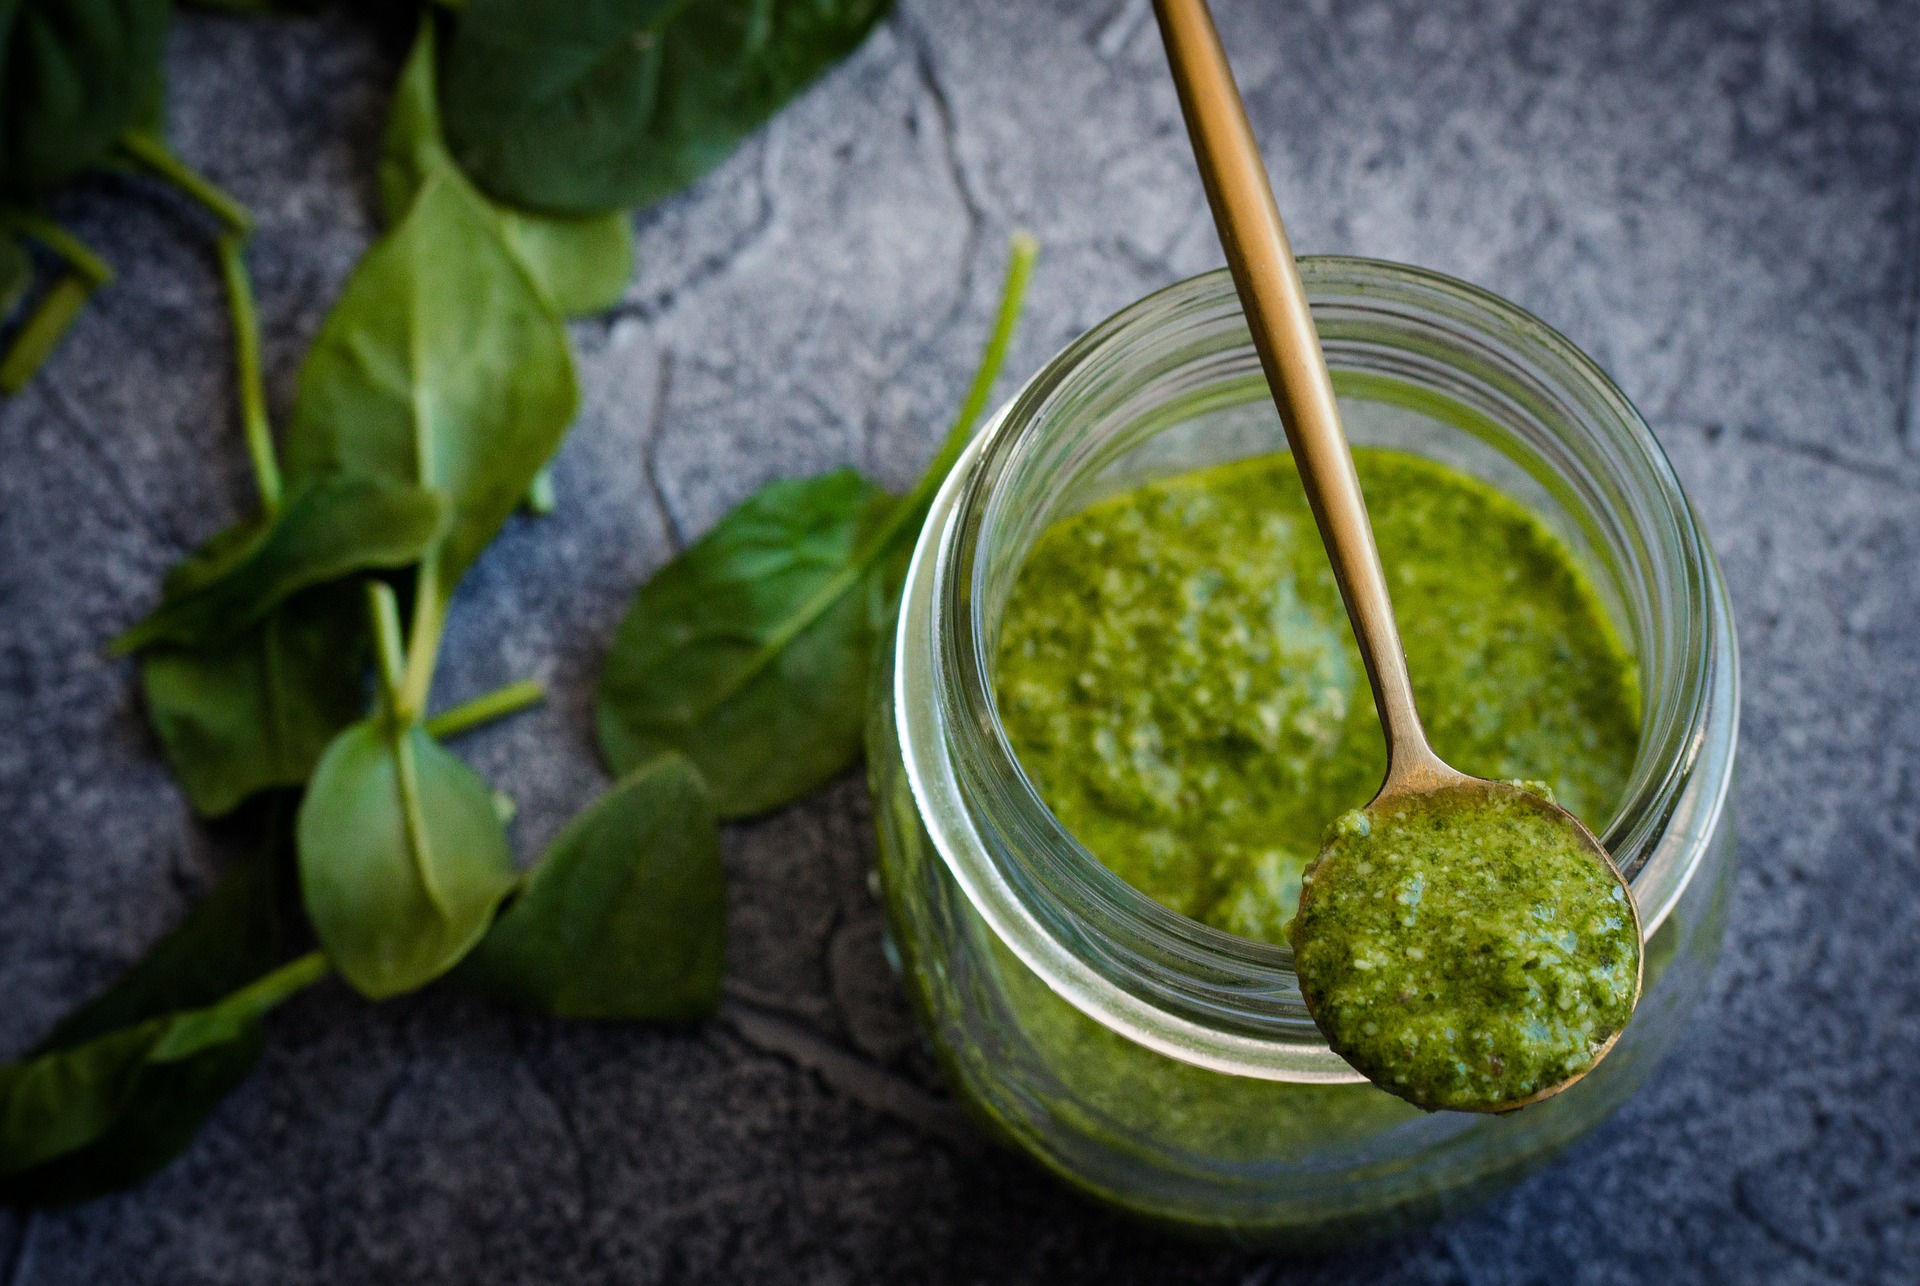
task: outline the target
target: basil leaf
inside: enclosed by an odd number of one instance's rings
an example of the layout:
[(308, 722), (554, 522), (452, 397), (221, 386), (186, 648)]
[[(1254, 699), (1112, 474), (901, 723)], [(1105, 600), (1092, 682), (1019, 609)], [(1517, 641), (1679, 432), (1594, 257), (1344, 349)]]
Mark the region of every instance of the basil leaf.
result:
[(460, 760), (436, 744), (418, 725), (396, 726), (384, 714), (352, 726), (335, 739), (314, 771), (297, 820), (298, 860), (305, 906), (330, 961), (353, 986), (376, 1000), (415, 989), (450, 969), (485, 934), (496, 907), (514, 885), (516, 874), (489, 789)]
[(246, 1080), (257, 1064), (264, 1047), (264, 1036), (256, 1028), (182, 1061), (167, 1063), (141, 1061), (109, 1124), (89, 1141), (0, 1180), (0, 1201), (29, 1206), (59, 1206), (88, 1200), (129, 1187), (157, 1172), (185, 1150), (213, 1110)]
[[(554, 310), (570, 317), (600, 312), (619, 302), (633, 271), (634, 239), (631, 218), (624, 210), (583, 217), (545, 215), (494, 205), (501, 235), (529, 272)], [(443, 170), (464, 180), (443, 143), (436, 85), (435, 22), (431, 12), (422, 13), (419, 35), (398, 83), (378, 172), (382, 210), (389, 225), (401, 221), (428, 174)]]
[(524, 891), (503, 913), (454, 977), (474, 989), (552, 1016), (588, 1019), (692, 1019), (712, 1012), (719, 999), (725, 937), (725, 876), (714, 819), (701, 776), (686, 759), (669, 754), (622, 779), (570, 823), (525, 880)]
[(772, 482), (740, 505), (642, 587), (617, 631), (600, 682), (596, 716), (602, 745), (613, 771), (623, 774), (670, 750), (690, 758), (711, 785), (716, 812), (728, 818), (762, 812), (806, 795), (848, 768), (860, 753), (868, 659), (877, 627), (861, 590), (875, 554), (867, 540), (899, 503), (850, 469), (817, 477)]
[[(68, 1017), (29, 1057), (76, 1047), (174, 1011), (212, 1004), (271, 970), (283, 956), (287, 935), (282, 911), (284, 875), (291, 853), (287, 821), (274, 817), (264, 851), (240, 861), (185, 920), (112, 988)], [(0, 1199), (39, 1205), (65, 1204), (123, 1188), (158, 1170), (182, 1150), (214, 1107), (246, 1077), (258, 1059), (262, 1041), (255, 1030), (174, 1063), (143, 1063), (117, 1115), (95, 1139), (0, 1182)]]
[(25, 247), (16, 236), (0, 232), (0, 321), (4, 321), (24, 299), (33, 282), (34, 273), (32, 261)]
[(64, 1019), (33, 1052), (42, 1053), (83, 1043), (112, 1031), (172, 1012), (212, 1004), (280, 964), (289, 941), (283, 908), (291, 859), (291, 809), (274, 808), (262, 849), (238, 861), (181, 923), (109, 989)]
[(269, 523), (248, 523), (224, 533), (175, 570), (159, 609), (114, 641), (110, 650), (120, 655), (159, 643), (203, 646), (224, 642), (261, 619), (299, 591), (367, 569), (400, 567), (418, 560), (442, 533), (446, 508), (436, 493), (383, 479), (333, 475), (301, 486)]
[(559, 445), (578, 401), (566, 332), (519, 261), (507, 247), (486, 204), (456, 175), (429, 173), (404, 221), (364, 256), (315, 340), (300, 373), (296, 409), (284, 448), (288, 473), (295, 481), (337, 472), (430, 487), (445, 498), (452, 512), (446, 533), (422, 567), (422, 591), (445, 603), (458, 579), (518, 505), (531, 480)]
[(471, 0), (446, 51), (442, 92), (447, 134), (454, 156), (488, 193), (529, 208), (580, 214), (648, 204), (687, 186), (708, 172), (800, 90), (858, 46), (891, 5), (885, 0)]
[(624, 210), (602, 215), (568, 216), (528, 214), (495, 206), (504, 239), (541, 288), (548, 302), (563, 315), (573, 317), (602, 313), (620, 303), (634, 271), (635, 251), (632, 217)]
[(107, 1131), (131, 1099), (140, 1074), (164, 1030), (164, 1020), (155, 1020), (67, 1049), (50, 1052), (0, 1068), (0, 1178), (10, 1176), (88, 1145)]
[(362, 596), (356, 585), (343, 583), (313, 589), (294, 598), (247, 631), (221, 644), (194, 648), (158, 646), (143, 657), (143, 680), (149, 716), (175, 775), (195, 810), (205, 816), (223, 815), (260, 789), (304, 783), (330, 740), (365, 712), (368, 645)]
[(326, 962), (316, 953), (280, 968), (208, 1006), (171, 1012), (73, 1045), (46, 1051), (0, 1069), (0, 1180), (20, 1191), (35, 1168), (71, 1155), (108, 1137), (146, 1090), (144, 1079), (151, 1070), (185, 1067), (206, 1055), (224, 1056), (225, 1049), (258, 1039), (256, 1023), (267, 1011), (326, 974)]
[(641, 587), (617, 632), (601, 678), (595, 709), (604, 757), (618, 774), (672, 749), (689, 757), (711, 785), (716, 811), (725, 818), (763, 812), (800, 798), (850, 766), (859, 756), (872, 651), (891, 621), (912, 543), (935, 494), (983, 411), (1015, 328), (1037, 245), (1020, 233), (1014, 241), (998, 315), (971, 387), (942, 445), (913, 491), (897, 502), (848, 470), (805, 480), (775, 482), (756, 493)]
[(12, 0), (0, 4), (0, 194), (31, 200), (99, 160), (153, 95), (170, 14), (168, 0)]

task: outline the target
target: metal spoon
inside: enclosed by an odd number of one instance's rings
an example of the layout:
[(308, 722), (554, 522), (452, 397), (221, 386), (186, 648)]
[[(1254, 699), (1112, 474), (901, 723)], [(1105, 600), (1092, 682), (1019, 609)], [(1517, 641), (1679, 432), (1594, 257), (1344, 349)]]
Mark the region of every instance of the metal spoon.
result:
[[(1637, 938), (1641, 921), (1629, 887), (1596, 837), (1571, 813), (1512, 784), (1473, 778), (1448, 766), (1430, 748), (1418, 713), (1393, 608), (1322, 349), (1268, 177), (1206, 0), (1154, 0), (1160, 28), (1213, 217), (1294, 457), (1359, 645), (1385, 735), (1389, 767), (1383, 785), (1364, 811), (1465, 787), (1495, 799), (1521, 796), (1547, 811), (1622, 888)], [(1582, 1071), (1519, 1099), (1476, 1106), (1470, 1110), (1506, 1112), (1558, 1093), (1587, 1073)], [(1593, 1052), (1591, 1070), (1619, 1039), (1617, 1031)], [(1639, 955), (1636, 951), (1635, 1004), (1640, 995)]]

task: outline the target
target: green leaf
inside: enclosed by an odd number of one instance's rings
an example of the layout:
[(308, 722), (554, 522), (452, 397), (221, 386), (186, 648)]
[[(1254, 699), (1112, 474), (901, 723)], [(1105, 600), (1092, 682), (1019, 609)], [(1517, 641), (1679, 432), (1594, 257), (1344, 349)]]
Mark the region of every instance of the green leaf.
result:
[(223, 534), (175, 569), (159, 609), (114, 641), (110, 650), (119, 655), (162, 643), (203, 647), (223, 643), (255, 624), (298, 592), (363, 570), (400, 567), (416, 562), (442, 533), (446, 507), (434, 492), (379, 478), (335, 476), (308, 482), (269, 522), (250, 522)]
[(16, 199), (34, 199), (100, 159), (152, 97), (171, 9), (167, 0), (8, 0), (0, 5), (0, 193)]
[(701, 775), (682, 757), (669, 754), (627, 776), (573, 820), (526, 879), (525, 887), (454, 976), (476, 990), (555, 1016), (591, 1019), (690, 1019), (711, 1013), (719, 999), (725, 937), (725, 876), (715, 824)]
[(680, 190), (709, 171), (801, 89), (858, 46), (889, 8), (889, 0), (471, 0), (447, 49), (442, 95), (448, 140), (457, 159), (488, 193), (529, 208), (582, 215), (647, 204)]
[(450, 969), (480, 939), (517, 875), (487, 785), (416, 725), (400, 727), (382, 715), (348, 728), (330, 746), (315, 771), (298, 815), (297, 834), (302, 889), (308, 914), (330, 960), (355, 988), (376, 999), (416, 989)]
[(860, 588), (873, 562), (872, 536), (899, 503), (849, 469), (814, 478), (776, 481), (754, 494), (644, 585), (618, 628), (601, 678), (596, 715), (602, 746), (615, 773), (623, 774), (670, 750), (691, 758), (712, 787), (715, 810), (727, 818), (762, 812), (803, 796), (844, 771), (860, 754), (868, 660), (877, 627)]
[(495, 206), (506, 241), (527, 268), (551, 304), (563, 315), (576, 317), (602, 313), (620, 303), (633, 272), (635, 252), (632, 218), (625, 210), (605, 214), (574, 217), (525, 213)]
[(850, 471), (772, 484), (753, 495), (640, 589), (616, 634), (600, 681), (596, 722), (604, 755), (616, 773), (623, 773), (668, 750), (691, 758), (711, 786), (716, 810), (723, 818), (755, 814), (797, 800), (852, 765), (860, 751), (870, 663), (875, 643), (892, 619), (905, 563), (929, 505), (983, 410), (1011, 339), (1037, 248), (1029, 236), (1015, 236), (999, 313), (970, 390), (943, 444), (912, 493), (897, 502)]
[(164, 55), (150, 80), (145, 84), (130, 113), (125, 133), (139, 133), (164, 144), (167, 138), (169, 87), (165, 72)]
[[(289, 808), (269, 821), (269, 841), (262, 852), (240, 861), (184, 921), (113, 987), (65, 1019), (29, 1057), (73, 1048), (172, 1012), (212, 1004), (270, 971), (283, 957), (287, 936), (282, 910), (284, 875), (290, 864)], [(159, 1169), (182, 1150), (217, 1104), (243, 1080), (257, 1061), (262, 1041), (254, 1031), (174, 1063), (143, 1063), (114, 1120), (90, 1142), (0, 1181), (0, 1199), (46, 1206), (83, 1200), (128, 1186)]]
[(404, 221), (363, 257), (308, 353), (300, 375), (296, 409), (284, 448), (288, 475), (296, 481), (337, 472), (429, 487), (439, 492), (451, 509), (449, 528), (422, 570), (427, 590), (444, 605), (455, 583), (518, 505), (534, 476), (558, 446), (578, 404), (567, 334), (523, 266), (502, 240), (492, 213), (467, 184), (443, 172), (429, 174)]
[(143, 657), (143, 681), (150, 718), (176, 777), (196, 811), (207, 816), (222, 815), (262, 788), (304, 783), (329, 742), (365, 712), (368, 641), (361, 593), (354, 584), (326, 585), (296, 596), (251, 629), (221, 644), (202, 648), (154, 647)]
[(22, 242), (12, 234), (0, 233), (0, 321), (4, 321), (22, 301), (32, 285), (34, 272), (31, 258)]
[(0, 1180), (0, 1201), (29, 1206), (59, 1206), (88, 1200), (127, 1188), (160, 1170), (187, 1148), (213, 1110), (251, 1075), (264, 1047), (264, 1036), (257, 1029), (178, 1062), (141, 1061), (110, 1122), (89, 1141)]
[(108, 1130), (132, 1098), (141, 1072), (164, 1031), (163, 1019), (106, 1035), (78, 1046), (43, 1054), (0, 1068), (0, 1178), (11, 1176), (86, 1146)]
[(167, 1013), (212, 1004), (274, 968), (283, 959), (289, 937), (282, 908), (291, 861), (291, 808), (274, 807), (262, 849), (241, 859), (189, 913), (185, 920), (105, 992), (71, 1014), (33, 1051), (38, 1054), (72, 1046)]
[[(137, 1111), (140, 1124), (165, 1126), (145, 1106), (181, 1089), (210, 1089), (232, 1066), (201, 1061), (209, 1055), (224, 1060), (230, 1048), (258, 1041), (257, 1021), (280, 1002), (326, 975), (326, 962), (316, 953), (287, 964), (208, 1006), (171, 1012), (0, 1068), (0, 1179), (14, 1197), (36, 1198), (30, 1182), (35, 1170), (105, 1141)], [(117, 1179), (124, 1173), (106, 1156), (105, 1171)], [(153, 1071), (166, 1075), (164, 1083), (147, 1080)], [(200, 1082), (187, 1069), (197, 1066)]]
[[(634, 255), (633, 222), (624, 210), (582, 217), (547, 215), (492, 205), (503, 239), (524, 264), (551, 305), (563, 315), (576, 316), (602, 312), (619, 301), (632, 274)], [(390, 225), (402, 220), (428, 174), (443, 170), (465, 181), (443, 144), (435, 77), (435, 20), (430, 12), (422, 14), (420, 32), (397, 87), (379, 167), (379, 183), (383, 214)]]

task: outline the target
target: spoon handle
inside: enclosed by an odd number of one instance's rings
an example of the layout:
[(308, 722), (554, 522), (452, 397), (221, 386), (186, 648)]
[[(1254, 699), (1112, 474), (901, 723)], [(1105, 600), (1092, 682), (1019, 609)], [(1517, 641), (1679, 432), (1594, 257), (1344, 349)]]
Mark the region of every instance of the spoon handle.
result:
[(1345, 603), (1369, 677), (1386, 736), (1389, 766), (1386, 790), (1406, 787), (1427, 788), (1455, 775), (1430, 750), (1415, 705), (1406, 662), (1382, 568), (1320, 344), (1269, 179), (1206, 0), (1155, 0), (1155, 7), (1174, 80), (1218, 233), (1307, 495)]

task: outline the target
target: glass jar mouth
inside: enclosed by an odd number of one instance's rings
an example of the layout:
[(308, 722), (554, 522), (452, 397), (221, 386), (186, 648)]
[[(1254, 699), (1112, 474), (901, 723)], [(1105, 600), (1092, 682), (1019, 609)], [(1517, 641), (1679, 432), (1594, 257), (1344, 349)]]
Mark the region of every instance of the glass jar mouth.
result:
[[(1321, 1040), (1301, 1000), (1288, 949), (1230, 935), (1165, 908), (1119, 878), (1064, 829), (1023, 773), (1000, 721), (992, 679), (1000, 610), (1030, 544), (1095, 479), (1113, 475), (1116, 490), (1143, 449), (1209, 409), (1265, 403), (1265, 384), (1229, 276), (1221, 270), (1164, 288), (1092, 329), (1041, 370), (971, 446), (941, 492), (914, 554), (896, 644), (896, 716), (910, 783), (937, 849), (991, 929), (1062, 996), (1107, 1025), (1180, 1059), (1240, 1074), (1307, 1082), (1359, 1079)], [(1573, 516), (1560, 534), (1617, 572), (1600, 589), (1642, 671), (1642, 739), (1629, 784), (1602, 837), (1634, 887), (1650, 935), (1683, 891), (1726, 798), (1733, 738), (1708, 735), (1738, 707), (1730, 619), (1711, 553), (1670, 465), (1650, 431), (1612, 381), (1560, 334), (1510, 303), (1443, 275), (1378, 260), (1303, 258), (1303, 277), (1335, 376), (1375, 397), (1445, 419), (1511, 457), (1522, 481)]]

